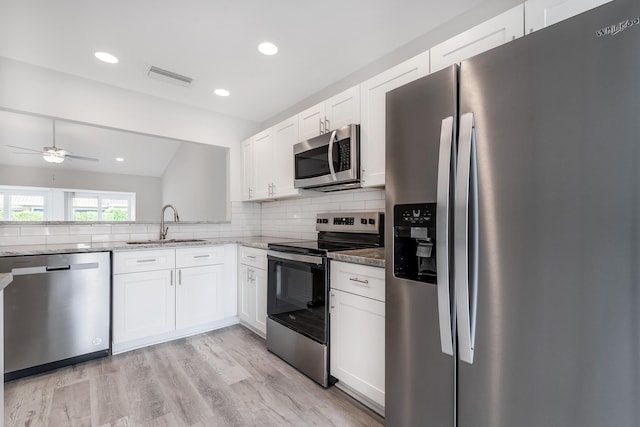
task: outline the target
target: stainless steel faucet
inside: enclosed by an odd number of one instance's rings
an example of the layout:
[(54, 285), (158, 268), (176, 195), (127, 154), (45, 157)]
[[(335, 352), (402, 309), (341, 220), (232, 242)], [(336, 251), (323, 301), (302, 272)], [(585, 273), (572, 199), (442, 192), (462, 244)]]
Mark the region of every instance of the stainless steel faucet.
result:
[(171, 208), (173, 210), (174, 214), (174, 222), (179, 222), (179, 216), (177, 210), (173, 205), (167, 204), (162, 209), (161, 213), (160, 234), (159, 238), (160, 240), (164, 240), (165, 239), (168, 232), (168, 230), (169, 226), (165, 227), (164, 222), (165, 211), (167, 208)]

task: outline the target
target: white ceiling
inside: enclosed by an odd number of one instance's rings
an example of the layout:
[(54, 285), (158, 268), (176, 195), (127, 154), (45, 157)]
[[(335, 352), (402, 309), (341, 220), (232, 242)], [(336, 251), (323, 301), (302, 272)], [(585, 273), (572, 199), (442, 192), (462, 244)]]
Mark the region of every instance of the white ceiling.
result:
[[(6, 57), (78, 76), (253, 121), (262, 122), (446, 22), (487, 0), (170, 0), (17, 0), (0, 2), (0, 56)], [(172, 85), (145, 76), (150, 64), (194, 78), (194, 83), (188, 88)], [(257, 53), (257, 43), (268, 39), (280, 47), (279, 54), (271, 58)], [(117, 65), (104, 64), (93, 57), (93, 53), (98, 50), (110, 52), (121, 60)], [(219, 86), (232, 92), (229, 98), (219, 98), (212, 93)]]
[[(40, 154), (6, 146), (12, 145), (38, 151), (53, 144), (53, 119), (8, 112), (0, 110), (0, 164), (34, 167), (49, 167), (59, 169), (158, 177), (162, 176), (166, 168), (172, 159), (181, 142), (169, 139), (56, 120), (56, 146), (69, 151), (74, 155), (97, 158), (98, 162), (65, 159), (63, 163), (53, 165), (45, 162)], [(115, 157), (123, 157), (125, 162), (116, 162)]]

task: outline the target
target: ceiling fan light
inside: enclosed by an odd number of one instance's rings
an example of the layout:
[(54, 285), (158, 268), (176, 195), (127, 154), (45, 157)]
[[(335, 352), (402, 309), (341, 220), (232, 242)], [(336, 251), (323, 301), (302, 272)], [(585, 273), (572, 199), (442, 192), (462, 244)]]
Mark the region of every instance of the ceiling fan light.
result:
[(43, 154), (43, 158), (46, 162), (53, 163), (61, 163), (64, 161), (64, 157), (51, 152), (46, 152), (44, 153)]

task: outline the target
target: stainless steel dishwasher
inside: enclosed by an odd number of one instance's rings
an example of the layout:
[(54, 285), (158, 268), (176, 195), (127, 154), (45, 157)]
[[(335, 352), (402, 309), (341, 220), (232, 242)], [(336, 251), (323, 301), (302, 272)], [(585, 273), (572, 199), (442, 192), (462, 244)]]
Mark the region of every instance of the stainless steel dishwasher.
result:
[(110, 338), (110, 252), (105, 252), (81, 253), (6, 257), (0, 258), (0, 272), (11, 272), (15, 280), (4, 290), (4, 317), (5, 381), (108, 355)]

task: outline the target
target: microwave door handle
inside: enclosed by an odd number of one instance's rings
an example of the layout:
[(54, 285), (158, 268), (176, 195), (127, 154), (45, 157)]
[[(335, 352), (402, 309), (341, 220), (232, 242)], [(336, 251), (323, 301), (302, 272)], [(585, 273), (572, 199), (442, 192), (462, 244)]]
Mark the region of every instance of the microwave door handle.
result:
[(337, 181), (337, 178), (335, 173), (335, 169), (333, 165), (333, 153), (334, 141), (336, 134), (336, 130), (334, 130), (331, 134), (329, 141), (328, 156), (328, 161), (330, 173), (333, 181)]

